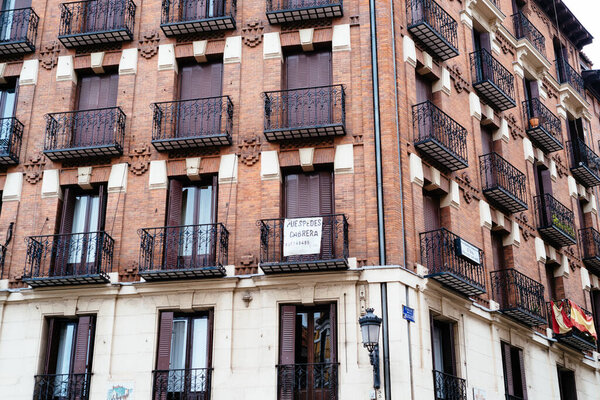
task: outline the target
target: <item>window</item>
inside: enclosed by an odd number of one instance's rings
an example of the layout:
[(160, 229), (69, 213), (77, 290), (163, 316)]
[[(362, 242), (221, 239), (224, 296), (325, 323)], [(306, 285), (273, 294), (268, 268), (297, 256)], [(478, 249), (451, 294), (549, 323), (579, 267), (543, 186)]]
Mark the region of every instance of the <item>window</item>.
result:
[(574, 141), (578, 139), (585, 143), (585, 135), (583, 127), (583, 121), (581, 117), (576, 119), (568, 119), (568, 123), (567, 127), (570, 140)]
[(516, 348), (505, 342), (501, 342), (502, 352), (502, 359), (504, 376), (505, 392), (507, 395), (507, 400), (518, 400), (527, 399), (527, 391), (525, 379), (525, 373), (523, 355), (522, 349)]
[(415, 71), (416, 87), (416, 92), (417, 104), (427, 101), (433, 101), (433, 94), (431, 81), (430, 81), (423, 76), (416, 72)]
[(28, 24), (22, 20), (25, 15), (21, 13), (9, 12), (6, 11), (31, 7), (31, 0), (4, 0), (2, 3), (2, 7), (1, 11), (3, 12), (2, 21), (2, 25), (0, 28), (0, 41), (4, 41), (19, 40), (26, 36), (28, 27)]
[(473, 28), (473, 41), (474, 51), (486, 50), (491, 53), (491, 43), (490, 36), (489, 32), (481, 32)]
[(287, 305), (281, 306), (280, 339), (280, 353), (278, 370), (279, 380), (278, 386), (279, 400), (337, 398), (337, 358), (336, 307), (335, 303), (310, 307)]
[(505, 261), (505, 257), (503, 241), (503, 235), (499, 232), (491, 231), (491, 238), (493, 261), (493, 266), (494, 270), (500, 270), (504, 269), (506, 265)]
[(557, 71), (557, 76), (560, 83), (564, 83), (567, 79), (568, 57), (568, 49), (562, 44), (558, 38), (554, 37), (553, 41), (553, 45), (556, 63)]
[(293, 218), (317, 216), (329, 215), (334, 213), (333, 176), (330, 171), (318, 171), (320, 172), (286, 174), (284, 181), (284, 218)]
[(545, 267), (546, 273), (546, 279), (547, 283), (546, 285), (548, 300), (552, 301), (559, 300), (556, 296), (557, 291), (556, 284), (556, 280), (554, 274), (555, 266), (547, 264)]
[[(73, 122), (73, 130), (72, 147), (87, 147), (100, 144), (104, 144), (108, 140), (114, 141), (114, 134), (113, 129), (107, 129), (106, 126), (116, 126), (115, 113), (111, 110), (105, 110), (116, 107), (117, 103), (118, 87), (118, 74), (104, 74), (79, 77), (77, 109), (79, 111), (76, 115)], [(105, 135), (109, 137), (105, 139)]]
[(560, 390), (560, 400), (577, 400), (576, 386), (575, 381), (575, 375), (573, 371), (557, 366), (558, 377)]
[(457, 378), (454, 335), (455, 329), (455, 323), (448, 321), (431, 317), (431, 333), (434, 383), (435, 399), (440, 400), (462, 399), (466, 398), (464, 380)]
[(535, 80), (531, 80), (527, 78), (523, 78), (524, 91), (526, 99), (526, 100), (530, 100), (534, 99), (539, 98), (539, 91), (538, 82)]
[(313, 51), (287, 55), (285, 59), (284, 79), (285, 89), (291, 90), (298, 89), (322, 86), (328, 86), (332, 84), (331, 51)]
[(423, 191), (423, 205), (424, 227), (424, 232), (434, 231), (440, 229), (442, 226), (441, 222), (441, 218), (440, 197), (432, 194), (426, 191)]
[(13, 81), (0, 87), (0, 153), (8, 153), (10, 141), (14, 126), (12, 119), (15, 115), (18, 89), (17, 81)]
[[(482, 156), (494, 152), (494, 145), (492, 128), (488, 126), (481, 126), (482, 151)], [(492, 173), (488, 178), (495, 179), (496, 174)]]
[(536, 189), (537, 195), (541, 195), (548, 194), (552, 195), (552, 181), (551, 177), (550, 172), (545, 166), (541, 165), (535, 165), (535, 179)]
[(154, 387), (154, 399), (209, 399), (210, 379), (212, 328), (213, 314), (211, 310), (203, 313), (189, 314), (182, 314), (171, 312), (161, 312), (160, 319), (159, 338)]

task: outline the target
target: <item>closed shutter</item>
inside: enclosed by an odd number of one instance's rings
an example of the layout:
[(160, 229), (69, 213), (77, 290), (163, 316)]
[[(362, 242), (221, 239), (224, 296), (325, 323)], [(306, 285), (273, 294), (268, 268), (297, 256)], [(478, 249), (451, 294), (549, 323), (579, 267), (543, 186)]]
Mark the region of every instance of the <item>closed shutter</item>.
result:
[(424, 224), (424, 231), (426, 232), (441, 229), (440, 214), (440, 206), (439, 197), (430, 195), (428, 193), (424, 193), (423, 198)]
[(83, 316), (79, 318), (75, 343), (75, 351), (73, 365), (73, 373), (76, 374), (90, 373), (93, 343), (94, 316)]
[[(343, 248), (343, 243), (335, 244), (337, 223), (342, 221), (337, 221), (334, 215), (333, 182), (333, 177), (331, 172), (319, 172), (318, 177), (319, 188), (318, 189), (318, 197), (319, 211), (317, 215), (323, 215), (323, 226), (321, 252), (321, 259), (325, 260), (338, 258), (342, 256), (341, 254), (336, 254), (336, 248)], [(343, 239), (343, 235), (338, 232), (337, 239)]]
[(506, 394), (515, 396), (514, 395), (513, 369), (512, 362), (510, 345), (501, 341), (502, 355), (504, 374), (505, 388)]
[(504, 249), (502, 237), (500, 233), (491, 232), (493, 261), (494, 264), (493, 267), (495, 271), (504, 269), (505, 265), (504, 254)]
[(524, 358), (522, 349), (518, 349), (518, 357), (519, 361), (520, 375), (522, 387), (522, 396), (523, 400), (527, 400), (528, 399), (527, 392), (527, 386), (525, 376)]
[(279, 364), (280, 362), (278, 382), (279, 390), (278, 400), (294, 400), (295, 372), (295, 354), (296, 334), (295, 330), (296, 318), (296, 307), (291, 305), (281, 306), (280, 349)]
[(335, 303), (331, 303), (329, 312), (330, 316), (330, 324), (331, 328), (330, 333), (330, 340), (331, 352), (329, 361), (332, 363), (336, 363), (337, 361), (337, 308)]
[(290, 174), (285, 176), (285, 190), (284, 194), (285, 200), (285, 218), (295, 218), (300, 216), (299, 207), (298, 200), (299, 202), (299, 183), (301, 175), (299, 174)]
[(433, 96), (432, 93), (432, 87), (430, 81), (426, 80), (426, 78), (415, 72), (416, 84), (416, 92), (417, 104), (427, 101), (432, 101)]
[(53, 245), (54, 247), (53, 251), (55, 255), (54, 263), (51, 267), (49, 273), (50, 276), (62, 276), (68, 274), (68, 265), (71, 241), (69, 235), (72, 231), (76, 198), (75, 188), (67, 187), (64, 192), (63, 202), (61, 214), (61, 220), (59, 230), (60, 236), (55, 240)]
[[(103, 110), (105, 111), (83, 112), (78, 113), (74, 122), (73, 133), (73, 147), (84, 147), (94, 145), (99, 145), (114, 142), (114, 127), (116, 123), (116, 116), (114, 111), (110, 110)], [(118, 87), (118, 74), (105, 74), (103, 75), (85, 76), (80, 78), (78, 106), (78, 111), (95, 110), (110, 107), (115, 107), (117, 103)]]
[(165, 232), (164, 244), (165, 256), (165, 269), (176, 269), (178, 265), (178, 259), (180, 243), (180, 231), (179, 227), (181, 224), (182, 190), (182, 183), (176, 179), (172, 179), (170, 182), (168, 203), (167, 224), (168, 227)]
[(71, 233), (74, 215), (75, 202), (76, 200), (75, 189), (71, 187), (67, 187), (64, 192), (62, 212), (61, 215), (60, 234), (66, 234)]
[(174, 312), (161, 312), (160, 317), (159, 335), (158, 339), (157, 362), (156, 369), (161, 371), (169, 369), (170, 363), (170, 353), (172, 336)]
[(57, 355), (58, 336), (55, 331), (57, 324), (55, 318), (48, 319), (48, 328), (46, 349), (46, 353), (44, 371), (45, 374), (55, 374), (56, 359)]
[(181, 69), (180, 76), (180, 100), (187, 100), (211, 97), (220, 96), (222, 92), (222, 77), (223, 65), (220, 61), (213, 63), (207, 63), (185, 66)]
[(118, 80), (119, 76), (116, 74), (105, 74), (101, 75), (85, 76), (80, 78), (78, 110), (88, 110), (109, 107), (115, 107), (117, 103), (118, 89)]
[(98, 231), (104, 231), (105, 227), (106, 211), (106, 202), (107, 198), (106, 191), (106, 185), (103, 184), (99, 186), (99, 203), (98, 222), (97, 227), (98, 225)]

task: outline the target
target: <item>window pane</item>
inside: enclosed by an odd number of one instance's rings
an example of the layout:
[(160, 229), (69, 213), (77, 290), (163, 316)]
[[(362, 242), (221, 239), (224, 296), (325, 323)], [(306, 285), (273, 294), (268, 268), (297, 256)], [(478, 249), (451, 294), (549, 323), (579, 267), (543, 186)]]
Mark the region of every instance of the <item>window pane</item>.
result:
[(296, 363), (308, 363), (308, 348), (310, 337), (308, 330), (308, 322), (309, 314), (305, 312), (298, 312), (296, 315), (296, 343), (295, 347), (296, 355)]
[[(181, 225), (189, 226), (194, 224), (194, 211), (196, 200), (196, 187), (185, 187), (182, 191), (182, 204)], [(180, 231), (180, 256), (192, 256), (193, 240), (193, 228), (182, 228)]]
[(331, 330), (329, 312), (323, 311), (318, 311), (313, 313), (314, 323), (314, 332), (313, 336), (314, 340), (314, 358), (313, 362), (317, 363), (332, 362), (331, 353), (331, 336), (330, 334)]
[(70, 322), (61, 324), (59, 335), (59, 342), (57, 354), (57, 358), (55, 371), (56, 375), (54, 389), (54, 396), (66, 396), (68, 391), (68, 377), (59, 375), (68, 375), (71, 370), (71, 364), (74, 338), (76, 325)]
[(173, 322), (173, 328), (171, 342), (171, 349), (169, 369), (168, 390), (170, 392), (179, 392), (183, 390), (185, 371), (182, 370), (185, 368), (187, 333), (187, 319), (183, 318), (176, 318)]
[(78, 263), (82, 261), (84, 235), (80, 235), (85, 231), (86, 216), (89, 198), (88, 196), (76, 196), (74, 211), (71, 233), (72, 233), (69, 248), (69, 263)]
[(208, 359), (207, 357), (208, 331), (208, 318), (205, 317), (193, 319), (192, 346), (192, 353), (190, 379), (190, 387), (191, 391), (204, 391), (206, 386), (206, 371)]
[[(198, 220), (197, 224), (210, 224), (212, 221), (212, 187), (209, 186), (199, 188), (200, 196), (200, 200)], [(197, 249), (197, 254), (210, 254), (210, 252), (212, 242), (211, 227), (209, 226), (200, 227)]]
[[(99, 207), (100, 205), (99, 196), (90, 196), (89, 205), (90, 209), (89, 216), (90, 219), (88, 223), (88, 232), (98, 232), (99, 212)], [(95, 260), (98, 235), (95, 233), (86, 236), (87, 248), (87, 262), (92, 264)]]

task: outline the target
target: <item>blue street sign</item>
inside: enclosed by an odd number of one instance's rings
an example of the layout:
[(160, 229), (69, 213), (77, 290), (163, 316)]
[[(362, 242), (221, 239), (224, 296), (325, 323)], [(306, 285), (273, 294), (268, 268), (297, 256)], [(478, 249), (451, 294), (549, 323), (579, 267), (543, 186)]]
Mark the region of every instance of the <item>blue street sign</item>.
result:
[(404, 304), (402, 308), (403, 318), (409, 321), (414, 323), (415, 321), (414, 313), (414, 309), (405, 305)]

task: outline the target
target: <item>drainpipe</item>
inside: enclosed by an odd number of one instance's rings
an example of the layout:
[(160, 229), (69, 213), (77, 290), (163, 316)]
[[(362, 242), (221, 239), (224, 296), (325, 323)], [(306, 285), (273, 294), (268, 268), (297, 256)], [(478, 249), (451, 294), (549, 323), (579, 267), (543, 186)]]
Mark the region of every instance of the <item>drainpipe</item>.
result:
[[(374, 134), (375, 144), (376, 170), (377, 202), (378, 236), (379, 248), (379, 265), (386, 265), (385, 240), (384, 209), (383, 205), (382, 168), (381, 135), (379, 97), (378, 60), (377, 50), (376, 27), (375, 0), (369, 0), (370, 16), (371, 57), (373, 92)], [(382, 320), (383, 336), (383, 340), (382, 344), (383, 354), (384, 385), (385, 399), (391, 400), (390, 366), (389, 355), (389, 343), (387, 297), (387, 287), (386, 283), (381, 283)]]

